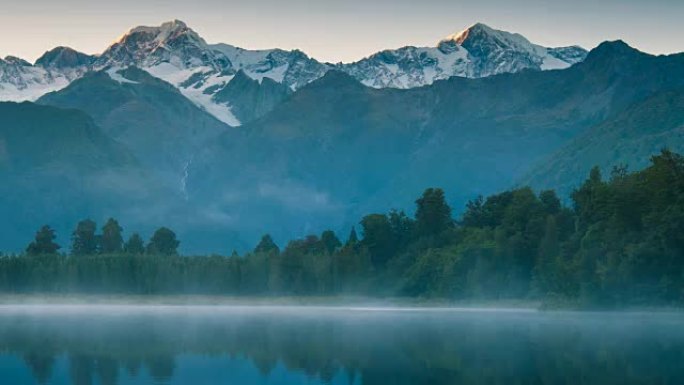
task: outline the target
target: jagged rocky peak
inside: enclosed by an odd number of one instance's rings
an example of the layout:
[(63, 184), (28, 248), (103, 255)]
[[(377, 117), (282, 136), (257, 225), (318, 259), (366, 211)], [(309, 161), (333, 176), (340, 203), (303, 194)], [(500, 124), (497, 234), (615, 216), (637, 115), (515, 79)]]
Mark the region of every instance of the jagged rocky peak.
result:
[(38, 59), (36, 61), (35, 65), (48, 69), (69, 69), (83, 67), (89, 67), (93, 64), (95, 57), (77, 51), (71, 48), (60, 46), (46, 52)]
[(174, 20), (154, 27), (144, 26), (133, 28), (119, 39), (103, 53), (99, 61), (99, 65), (116, 65), (120, 66), (135, 65), (144, 67), (156, 65), (163, 62), (168, 62), (182, 68), (207, 65), (219, 70), (230, 65), (225, 57), (212, 50), (200, 36), (183, 22), (179, 20)]
[(460, 33), (447, 37), (446, 41), (453, 41), (460, 45), (468, 51), (473, 60), (473, 76), (478, 77), (490, 76), (498, 73), (515, 72), (525, 69), (532, 69), (541, 70), (565, 68), (584, 60), (588, 52), (579, 46), (555, 48), (544, 47), (531, 42), (521, 34), (498, 30), (481, 23), (477, 23)]
[(495, 29), (483, 23), (476, 23), (460, 32), (446, 37), (446, 38), (441, 41), (453, 41), (462, 46), (466, 46), (478, 42), (486, 41), (495, 42), (503, 46), (507, 46), (511, 48), (520, 49), (529, 48), (530, 45), (533, 45), (529, 40), (520, 34)]
[(394, 50), (387, 50), (370, 56), (358, 62), (339, 66), (342, 70), (350, 74), (366, 85), (377, 88), (412, 88), (430, 84), (435, 81), (455, 76), (472, 78), (483, 77), (504, 73), (513, 73), (528, 69), (538, 70), (559, 69), (566, 68), (584, 59), (587, 52), (579, 47), (549, 48), (534, 44), (520, 34), (497, 30), (482, 23), (477, 23), (464, 30), (443, 39), (434, 47), (405, 47)]
[(452, 41), (468, 50), (473, 55), (486, 55), (497, 50), (508, 50), (541, 56), (546, 53), (547, 48), (536, 45), (520, 34), (494, 29), (483, 23), (477, 23), (456, 34), (448, 36), (444, 41)]
[(439, 44), (456, 44), (472, 50), (481, 49), (486, 46), (495, 46), (499, 48), (539, 54), (551, 53), (558, 57), (570, 60), (573, 64), (584, 59), (588, 52), (581, 47), (576, 46), (549, 48), (538, 45), (531, 42), (524, 36), (518, 33), (514, 33), (501, 30), (495, 29), (483, 23), (476, 23), (462, 31), (444, 38)]
[[(334, 65), (320, 62), (298, 50), (267, 49), (263, 50), (249, 50), (226, 44), (209, 44), (196, 32), (179, 19), (156, 26), (142, 26), (131, 29), (98, 56), (90, 56), (65, 47), (59, 47), (45, 53), (33, 66), (17, 59), (8, 58), (0, 63), (0, 100), (31, 100), (45, 93), (62, 88), (88, 71), (108, 70), (115, 75), (119, 69), (135, 66), (171, 84), (196, 104), (228, 124), (235, 125), (240, 123), (231, 111), (237, 101), (275, 100), (285, 93), (280, 87), (249, 87), (258, 90), (253, 98), (234, 98), (228, 103), (219, 103), (232, 87), (221, 93), (239, 71), (243, 72), (237, 79), (245, 75), (261, 84), (264, 80), (276, 82), (294, 91), (322, 77), (331, 69), (345, 72), (366, 86), (377, 88), (412, 88), (431, 84), (435, 81), (455, 76), (473, 78), (520, 71), (528, 69), (540, 70), (565, 68), (585, 59), (586, 51), (578, 47), (548, 48), (533, 44), (521, 35), (497, 30), (480, 22), (429, 47), (408, 46), (394, 50), (384, 50), (354, 63)], [(263, 96), (272, 91), (273, 95)]]
[(453, 41), (462, 46), (466, 40), (470, 38), (481, 37), (487, 35), (491, 35), (501, 31), (495, 30), (487, 25), (483, 23), (478, 22), (467, 28), (458, 33), (447, 36), (443, 41)]
[(198, 35), (183, 22), (179, 20), (172, 20), (174, 21), (165, 22), (158, 26), (139, 26), (131, 29), (120, 38), (116, 42), (125, 44), (125, 43), (137, 40), (138, 41), (153, 41), (162, 44), (169, 40), (176, 38), (181, 35), (190, 35), (194, 37), (199, 41), (203, 41)]
[(23, 59), (13, 56), (9, 55), (4, 58), (4, 62), (10, 65), (15, 66), (26, 67), (30, 67), (31, 65), (30, 63)]

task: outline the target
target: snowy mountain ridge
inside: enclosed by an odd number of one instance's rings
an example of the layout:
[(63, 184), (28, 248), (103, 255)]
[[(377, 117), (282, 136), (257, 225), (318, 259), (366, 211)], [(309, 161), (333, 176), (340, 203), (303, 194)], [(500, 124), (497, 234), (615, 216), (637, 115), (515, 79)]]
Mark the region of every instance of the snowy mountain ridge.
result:
[[(182, 21), (174, 20), (155, 27), (143, 26), (131, 29), (98, 56), (86, 55), (65, 47), (59, 47), (45, 53), (34, 65), (14, 57), (0, 58), (0, 101), (34, 100), (46, 93), (62, 89), (87, 72), (123, 68), (135, 66), (173, 85), (186, 97), (220, 120), (232, 126), (242, 124), (233, 112), (234, 102), (221, 97), (239, 70), (261, 84), (265, 77), (284, 86), (292, 92), (321, 77), (329, 70), (334, 69), (346, 72), (367, 86), (377, 88), (412, 88), (431, 84), (436, 81), (454, 76), (474, 78), (528, 70), (564, 69), (585, 59), (587, 51), (579, 47), (546, 48), (532, 43), (521, 35), (497, 30), (480, 23), (439, 41), (435, 47), (407, 47), (379, 52), (353, 63), (322, 63), (298, 50), (249, 50), (226, 44), (209, 44)], [(286, 92), (271, 85), (256, 93)], [(270, 95), (260, 95), (253, 98), (264, 99)]]
[(431, 84), (435, 81), (455, 76), (474, 78), (486, 77), (503, 73), (513, 73), (528, 69), (537, 70), (563, 69), (584, 60), (588, 51), (576, 46), (571, 47), (549, 48), (534, 44), (521, 35), (497, 30), (480, 22), (460, 32), (443, 38), (435, 47), (417, 47), (409, 46), (393, 50), (386, 50), (354, 63), (340, 65), (341, 68), (368, 86), (378, 88), (412, 88)]
[(0, 101), (32, 101), (47, 93), (59, 90), (67, 86), (74, 80), (91, 70), (91, 60), (89, 56), (64, 47), (59, 47), (45, 53), (34, 65), (22, 59), (7, 55), (5, 59), (0, 58)]

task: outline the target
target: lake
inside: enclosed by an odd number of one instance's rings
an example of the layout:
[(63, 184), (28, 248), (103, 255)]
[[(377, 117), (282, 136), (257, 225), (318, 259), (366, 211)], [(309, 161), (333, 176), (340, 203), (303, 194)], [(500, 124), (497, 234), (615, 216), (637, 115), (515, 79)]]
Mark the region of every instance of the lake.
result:
[(376, 385), (401, 384), (684, 384), (684, 315), (679, 313), (622, 313), (538, 312), (533, 310), (477, 309), (251, 306), (22, 305), (0, 305), (0, 384), (100, 384), (104, 385), (161, 384), (343, 384)]

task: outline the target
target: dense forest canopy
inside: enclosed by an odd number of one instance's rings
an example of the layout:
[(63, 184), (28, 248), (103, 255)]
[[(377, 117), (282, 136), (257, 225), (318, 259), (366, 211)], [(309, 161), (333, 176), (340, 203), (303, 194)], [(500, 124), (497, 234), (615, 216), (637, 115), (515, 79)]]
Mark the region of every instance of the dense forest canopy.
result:
[(163, 294), (193, 293), (241, 295), (355, 295), (423, 297), (453, 299), (540, 299), (552, 303), (575, 304), (584, 306), (675, 305), (684, 302), (684, 157), (664, 149), (645, 170), (629, 173), (625, 167), (617, 167), (605, 178), (596, 167), (571, 196), (572, 204), (566, 208), (553, 190), (536, 193), (530, 188), (519, 188), (470, 201), (461, 217), (455, 220), (440, 188), (429, 188), (417, 199), (414, 219), (400, 211), (365, 216), (343, 241), (331, 230), (291, 241), (281, 248), (266, 234), (252, 252), (245, 255), (181, 256), (176, 252), (180, 242), (172, 230), (162, 226), (146, 243), (137, 232), (124, 241), (122, 225), (110, 218), (101, 229), (89, 218), (76, 224), (68, 252), (55, 242), (57, 234), (48, 226), (41, 227), (24, 254), (0, 257), (0, 290), (7, 293), (85, 292), (92, 293)]

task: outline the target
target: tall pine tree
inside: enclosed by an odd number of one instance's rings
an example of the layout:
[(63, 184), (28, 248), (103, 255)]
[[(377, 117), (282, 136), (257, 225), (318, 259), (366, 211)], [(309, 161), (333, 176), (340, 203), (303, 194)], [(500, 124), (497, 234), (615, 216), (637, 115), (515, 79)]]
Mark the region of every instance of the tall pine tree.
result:
[(124, 247), (124, 252), (128, 254), (135, 255), (139, 255), (143, 254), (145, 250), (144, 246), (144, 242), (141, 236), (137, 233), (133, 233), (125, 244)]
[(420, 236), (431, 236), (436, 235), (453, 226), (453, 220), (451, 217), (451, 209), (446, 202), (443, 190), (439, 188), (428, 188), (416, 202), (417, 207), (416, 214), (416, 225), (417, 231)]
[(72, 241), (71, 254), (75, 256), (92, 255), (96, 254), (98, 250), (98, 238), (96, 235), (96, 223), (89, 219), (79, 221), (72, 235)]
[(122, 251), (123, 245), (122, 228), (116, 220), (111, 217), (102, 228), (101, 243), (101, 253), (118, 253)]
[(177, 240), (176, 235), (173, 231), (165, 227), (161, 227), (154, 233), (147, 247), (147, 253), (154, 255), (173, 255), (177, 254), (177, 249), (181, 242)]
[(40, 228), (36, 233), (34, 241), (29, 244), (26, 250), (27, 254), (32, 255), (55, 254), (61, 247), (55, 242), (56, 236), (55, 232), (50, 226), (46, 225)]

